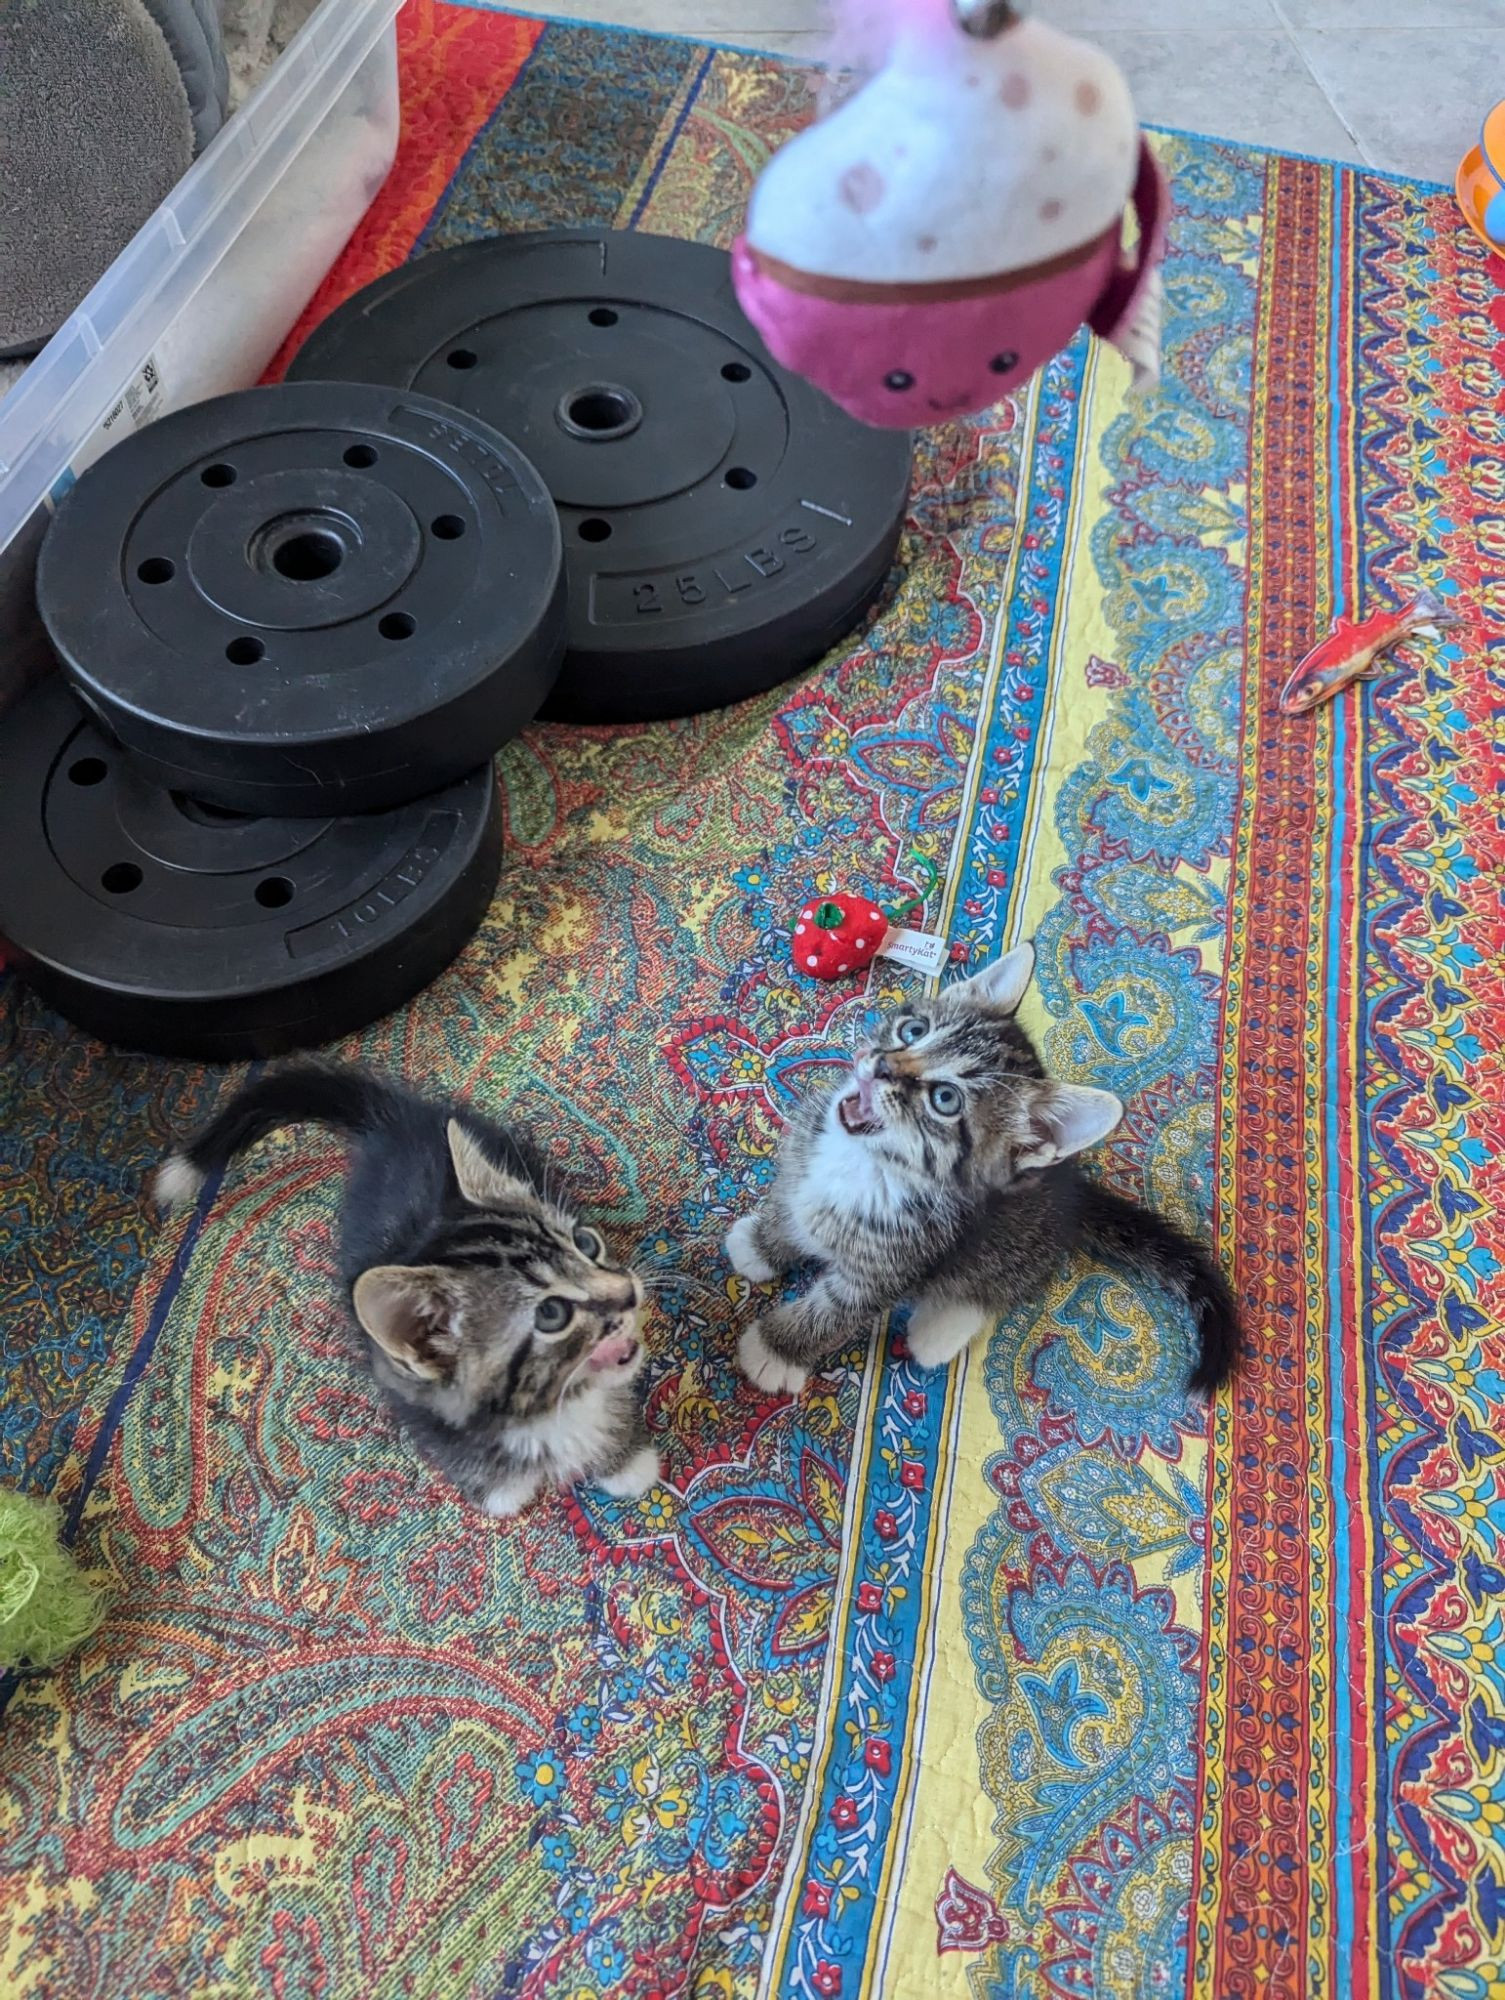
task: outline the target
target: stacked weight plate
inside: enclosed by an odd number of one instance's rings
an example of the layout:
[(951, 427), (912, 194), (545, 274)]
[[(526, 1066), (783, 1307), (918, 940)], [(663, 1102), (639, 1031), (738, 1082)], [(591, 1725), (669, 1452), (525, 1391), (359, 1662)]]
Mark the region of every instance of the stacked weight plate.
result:
[(182, 410), (122, 442), (86, 473), (58, 510), (38, 563), (38, 603), (68, 684), (49, 683), (0, 720), (0, 933), (17, 965), (61, 1011), (109, 1042), (222, 1061), (334, 1040), (399, 1004), (436, 976), (472, 935), (494, 891), (502, 848), (492, 754), (536, 716), (608, 725), (697, 712), (761, 693), (819, 658), (866, 614), (888, 577), (908, 498), (909, 440), (860, 426), (770, 359), (736, 305), (725, 253), (657, 238), (588, 230), (505, 237), (424, 258), (359, 293), (322, 326), (297, 357), (291, 381)]
[(578, 230), (504, 236), (426, 256), (363, 289), (316, 329), (294, 360), (292, 376), (388, 383), (441, 398), (509, 435), (539, 468), (560, 512), (568, 580), (568, 656), (543, 714), (578, 723), (624, 723), (692, 713), (752, 697), (816, 662), (864, 616), (886, 583), (905, 514), (912, 454), (907, 434), (864, 427), (771, 358), (737, 304), (724, 251), (641, 233)]
[(112, 1043), (221, 1061), (331, 1041), (390, 1010), (432, 980), (472, 936), (494, 892), (501, 858), (500, 809), (491, 754), (531, 719), (557, 677), (564, 649), (564, 589), (558, 521), (546, 490), (524, 455), (487, 425), (425, 397), (368, 386), (299, 384), (224, 397), (174, 414), (121, 443), (86, 474), (58, 510), (38, 562), (38, 603), (64, 671), (0, 720), (0, 930), (22, 971), (64, 1014)]

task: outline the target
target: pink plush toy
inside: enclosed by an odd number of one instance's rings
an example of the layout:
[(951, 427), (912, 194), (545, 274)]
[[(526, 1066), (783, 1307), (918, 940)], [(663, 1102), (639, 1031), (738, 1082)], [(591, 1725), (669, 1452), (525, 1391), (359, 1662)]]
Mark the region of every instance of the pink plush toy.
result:
[[(1138, 384), (1159, 376), (1159, 267), (1166, 199), (1162, 177), (1139, 132), (1126, 83), (1112, 60), (1093, 47), (992, 0), (882, 0), (885, 61), (855, 95), (780, 149), (758, 180), (732, 262), (739, 301), (777, 360), (813, 381), (855, 417), (878, 426), (917, 427), (986, 408), (1067, 344), (1083, 322), (1129, 356)], [(1139, 225), (1132, 256), (1123, 247), (1125, 208), (1131, 202)]]

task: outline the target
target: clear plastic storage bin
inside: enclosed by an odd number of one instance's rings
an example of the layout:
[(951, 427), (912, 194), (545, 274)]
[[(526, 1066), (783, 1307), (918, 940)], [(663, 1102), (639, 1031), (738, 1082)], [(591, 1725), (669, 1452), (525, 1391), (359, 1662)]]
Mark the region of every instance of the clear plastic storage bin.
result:
[(403, 0), (324, 0), (249, 101), (225, 126), (0, 404), (0, 707), (4, 706), (48, 658), (33, 603), (34, 560), (53, 506), (88, 464), (121, 435), (173, 409), (255, 382), (370, 204), (394, 162), (399, 124), (395, 17)]

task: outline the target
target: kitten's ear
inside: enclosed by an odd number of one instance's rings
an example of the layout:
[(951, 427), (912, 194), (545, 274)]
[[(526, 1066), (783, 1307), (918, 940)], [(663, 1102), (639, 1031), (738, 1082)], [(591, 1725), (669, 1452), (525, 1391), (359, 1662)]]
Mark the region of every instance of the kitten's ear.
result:
[(1016, 946), (973, 976), (946, 989), (948, 994), (990, 1011), (1010, 1015), (1016, 1012), (1029, 986), (1034, 971), (1035, 955), (1033, 943), (1027, 941)]
[(1109, 1092), (1077, 1085), (1045, 1082), (1031, 1090), (1028, 1106), (1031, 1138), (1014, 1158), (1015, 1171), (1043, 1169), (1095, 1145), (1115, 1129), (1125, 1113), (1122, 1101)]
[(459, 1343), (454, 1323), (454, 1304), (445, 1273), (436, 1267), (379, 1266), (361, 1273), (353, 1288), (354, 1311), (364, 1331), (400, 1370), (420, 1380), (444, 1382), (452, 1376)]
[(447, 1138), (451, 1159), (462, 1196), (473, 1204), (486, 1207), (502, 1206), (524, 1199), (537, 1199), (527, 1182), (496, 1165), (486, 1153), (474, 1135), (453, 1118), (447, 1124)]

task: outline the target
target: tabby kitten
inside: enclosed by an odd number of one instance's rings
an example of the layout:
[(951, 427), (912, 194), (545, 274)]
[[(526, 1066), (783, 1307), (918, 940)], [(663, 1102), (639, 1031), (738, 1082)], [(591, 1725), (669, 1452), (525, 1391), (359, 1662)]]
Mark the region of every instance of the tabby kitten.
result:
[(348, 1135), (354, 1151), (341, 1217), (341, 1266), (355, 1317), (367, 1337), (369, 1365), (395, 1416), (422, 1454), (472, 1502), (496, 1517), (518, 1512), (542, 1484), (590, 1482), (619, 1497), (642, 1496), (661, 1474), (632, 1385), (644, 1359), (638, 1320), (644, 1289), (545, 1174), (541, 1157), (522, 1136), (458, 1102), (433, 1102), (360, 1069), (300, 1062), (253, 1080), (158, 1174), (157, 1195), (169, 1207), (191, 1199), (244, 1148), (284, 1125), (315, 1121)]
[(1209, 1394), (1231, 1374), (1240, 1344), (1236, 1307), (1222, 1274), (1206, 1250), (1165, 1220), (1087, 1179), (1071, 1158), (1112, 1132), (1124, 1108), (1109, 1092), (1047, 1080), (1034, 1047), (1014, 1017), (1034, 969), (1033, 947), (1026, 943), (975, 976), (885, 1018), (872, 1045), (857, 1054), (850, 1083), (806, 1101), (785, 1136), (777, 1179), (761, 1209), (736, 1221), (726, 1240), (726, 1255), (740, 1276), (760, 1284), (813, 1259), (819, 1272), (802, 1298), (774, 1306), (743, 1332), (739, 1353), (744, 1372), (764, 1390), (798, 1392), (819, 1360), (864, 1334), (875, 1317), (905, 1299), (913, 1303), (906, 1344), (920, 1366), (943, 1367), (998, 1315), (1043, 1298), (1048, 1281), (1075, 1248), (1127, 1265), (1191, 1305), (1199, 1340), (1188, 1386)]

